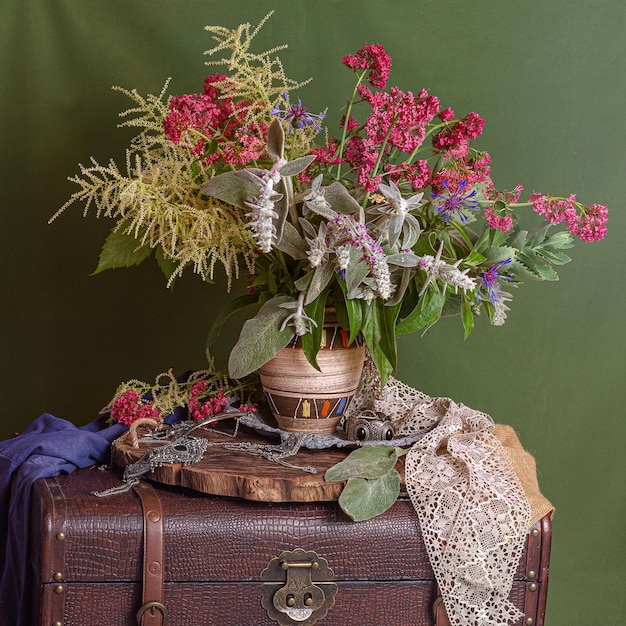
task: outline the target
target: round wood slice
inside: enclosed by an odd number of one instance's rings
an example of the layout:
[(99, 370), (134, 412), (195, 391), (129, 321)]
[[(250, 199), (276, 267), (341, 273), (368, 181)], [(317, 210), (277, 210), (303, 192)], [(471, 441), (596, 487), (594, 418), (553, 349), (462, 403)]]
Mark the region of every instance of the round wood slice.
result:
[[(350, 450), (333, 448), (321, 450), (300, 449), (297, 454), (285, 460), (298, 466), (311, 466), (318, 470), (315, 474), (287, 467), (243, 451), (226, 450), (218, 445), (210, 445), (200, 462), (192, 465), (166, 464), (145, 477), (157, 482), (186, 488), (213, 495), (240, 497), (251, 500), (271, 502), (293, 502), (334, 501), (338, 498), (345, 483), (330, 483), (323, 480), (326, 470), (342, 460), (349, 454)], [(233, 439), (223, 435), (199, 429), (192, 436), (208, 438), (210, 443), (243, 441), (265, 444), (277, 443), (277, 441), (265, 437), (250, 429), (241, 426), (237, 437)], [(157, 443), (141, 443), (138, 449), (124, 442), (113, 445), (113, 461), (123, 468), (141, 458), (150, 448), (162, 445)]]

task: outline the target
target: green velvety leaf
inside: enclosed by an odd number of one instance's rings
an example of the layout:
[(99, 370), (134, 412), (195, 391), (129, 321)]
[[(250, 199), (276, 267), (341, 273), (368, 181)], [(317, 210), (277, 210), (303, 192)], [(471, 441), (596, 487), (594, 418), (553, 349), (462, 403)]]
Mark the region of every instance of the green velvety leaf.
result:
[(358, 213), (361, 208), (358, 202), (352, 197), (344, 186), (338, 182), (333, 182), (332, 184), (324, 188), (325, 199), (329, 202), (331, 206), (337, 213), (348, 214)]
[(322, 292), (327, 288), (335, 273), (333, 265), (329, 262), (323, 262), (315, 268), (311, 281), (309, 285), (305, 300), (305, 305), (308, 305), (317, 299)]
[(225, 172), (214, 177), (202, 188), (201, 192), (205, 195), (215, 197), (223, 201), (238, 207), (247, 212), (251, 209), (244, 203), (249, 196), (258, 197), (261, 181), (253, 174), (244, 170), (232, 171)]
[(353, 451), (342, 461), (328, 469), (325, 474), (325, 481), (330, 482), (337, 482), (357, 478), (379, 478), (385, 476), (394, 466), (398, 458), (398, 450), (395, 446), (381, 445), (366, 445)]
[(366, 262), (362, 260), (362, 253), (355, 249), (351, 249), (350, 252), (350, 261), (345, 273), (345, 277), (348, 294), (352, 293), (362, 282), (369, 275), (369, 268)]
[(276, 296), (266, 302), (254, 318), (247, 320), (244, 325), (238, 340), (231, 352), (228, 364), (229, 373), (232, 378), (239, 379), (255, 371), (276, 355), (281, 349), (285, 347), (294, 335), (293, 327), (288, 326), (280, 332), (280, 326), (283, 320), (289, 315), (288, 311), (279, 305), (292, 301), (290, 297), (282, 295)]
[(315, 160), (316, 156), (314, 155), (307, 155), (293, 160), (287, 163), (279, 169), (280, 175), (284, 177), (297, 175), (304, 170)]
[(385, 512), (396, 502), (400, 492), (400, 474), (394, 469), (380, 478), (370, 479), (358, 478), (350, 479), (342, 491), (338, 502), (343, 511), (355, 522), (368, 520)]
[(403, 253), (390, 254), (387, 258), (387, 263), (401, 267), (414, 268), (419, 264), (420, 257), (410, 252), (403, 252)]
[(294, 226), (289, 221), (285, 221), (283, 225), (282, 237), (276, 245), (276, 248), (285, 253), (295, 260), (303, 260), (307, 258), (306, 251), (308, 247), (305, 241)]
[(268, 153), (274, 160), (283, 158), (284, 146), (284, 131), (280, 122), (278, 119), (274, 119), (268, 130), (268, 136), (267, 147)]
[(134, 266), (139, 264), (151, 255), (152, 249), (146, 245), (141, 245), (133, 235), (124, 233), (120, 231), (112, 231), (107, 237), (101, 251), (97, 268), (92, 275), (96, 275), (103, 271), (108, 269), (125, 268)]

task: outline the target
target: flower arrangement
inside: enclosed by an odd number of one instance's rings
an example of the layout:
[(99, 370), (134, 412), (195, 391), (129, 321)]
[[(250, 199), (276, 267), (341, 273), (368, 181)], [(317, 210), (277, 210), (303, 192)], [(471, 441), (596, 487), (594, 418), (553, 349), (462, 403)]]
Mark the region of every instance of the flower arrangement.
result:
[[(288, 79), (277, 54), (284, 46), (260, 53), (252, 52), (252, 41), (269, 16), (254, 29), (246, 23), (233, 30), (208, 25), (216, 45), (208, 51), (211, 66), (222, 66), (226, 71), (207, 75), (201, 93), (166, 97), (168, 82), (157, 97), (118, 88), (137, 105), (124, 113), (122, 125), (140, 129), (128, 148), (125, 173), (113, 161), (104, 166), (94, 160), (71, 179), (81, 187), (59, 211), (78, 201), (116, 222), (102, 249), (97, 271), (138, 264), (154, 254), (170, 285), (188, 267), (206, 280), (213, 278), (216, 264), (223, 266), (230, 287), (244, 267), (248, 275), (248, 293), (233, 300), (214, 323), (212, 337), (230, 314), (244, 306), (255, 306), (229, 358), (229, 376), (239, 380), (259, 368), (298, 335), (309, 360), (315, 366), (325, 308), (331, 305), (352, 342), (361, 332), (384, 382), (396, 366), (397, 336), (432, 327), (443, 315), (460, 314), (465, 336), (473, 330), (476, 316), (484, 313), (494, 326), (505, 323), (513, 288), (525, 280), (558, 280), (554, 267), (571, 261), (564, 251), (578, 240), (599, 241), (606, 233), (607, 207), (599, 204), (583, 205), (572, 195), (560, 198), (533, 192), (527, 201), (520, 201), (523, 189), (499, 190), (491, 179), (490, 156), (471, 144), (483, 131), (484, 119), (474, 111), (460, 116), (426, 89), (415, 92), (387, 86), (392, 60), (382, 45), (365, 44), (362, 49), (341, 59), (356, 79), (336, 136), (322, 127), (326, 113), (313, 114), (292, 93), (306, 83)], [(528, 208), (545, 218), (540, 227), (528, 233), (519, 220)]]

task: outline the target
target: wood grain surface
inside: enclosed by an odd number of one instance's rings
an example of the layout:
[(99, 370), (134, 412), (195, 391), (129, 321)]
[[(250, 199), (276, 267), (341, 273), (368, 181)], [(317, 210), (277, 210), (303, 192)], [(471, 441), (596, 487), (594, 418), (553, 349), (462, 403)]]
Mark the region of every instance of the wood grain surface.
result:
[[(202, 460), (196, 464), (185, 466), (181, 464), (165, 464), (146, 477), (163, 484), (186, 487), (206, 494), (239, 497), (251, 500), (270, 502), (308, 502), (337, 500), (343, 487), (343, 483), (328, 483), (323, 479), (326, 470), (346, 457), (350, 450), (333, 448), (321, 450), (300, 449), (297, 454), (285, 460), (297, 466), (310, 466), (318, 470), (315, 474), (284, 466), (241, 450), (227, 450), (217, 444), (223, 443), (244, 442), (267, 444), (279, 443), (279, 439), (271, 439), (241, 425), (237, 436), (233, 439), (224, 435), (200, 429), (194, 432), (194, 436), (207, 438), (210, 444)], [(140, 443), (140, 448), (134, 448), (125, 442), (113, 444), (113, 460), (119, 467), (124, 467), (140, 459), (148, 450), (162, 444), (154, 443)]]

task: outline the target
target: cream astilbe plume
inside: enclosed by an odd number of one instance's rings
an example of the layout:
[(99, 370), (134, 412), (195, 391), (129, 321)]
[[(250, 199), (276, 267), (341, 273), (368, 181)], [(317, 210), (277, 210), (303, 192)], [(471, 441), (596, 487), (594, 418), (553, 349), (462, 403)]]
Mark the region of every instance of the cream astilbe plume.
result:
[(204, 53), (210, 56), (225, 51), (230, 52), (230, 56), (205, 62), (210, 66), (225, 66), (228, 72), (228, 77), (221, 81), (214, 83), (222, 89), (223, 95), (239, 100), (254, 102), (256, 106), (247, 108), (247, 122), (266, 118), (270, 110), (278, 104), (284, 102), (284, 92), (298, 88), (309, 83), (311, 78), (301, 83), (287, 77), (279, 57), (272, 55), (287, 48), (287, 45), (280, 45), (258, 54), (251, 52), (250, 47), (254, 38), (273, 13), (273, 10), (264, 17), (251, 33), (251, 23), (245, 23), (232, 30), (219, 26), (205, 26), (205, 30), (211, 33), (218, 44)]
[(118, 220), (112, 232), (132, 235), (137, 241), (137, 247), (160, 248), (164, 259), (172, 264), (168, 285), (189, 266), (204, 279), (212, 279), (216, 262), (223, 266), (230, 286), (232, 279), (239, 277), (239, 261), (241, 257), (249, 270), (253, 265), (252, 254), (254, 243), (242, 211), (236, 207), (200, 194), (200, 190), (209, 178), (205, 170), (193, 171), (194, 164), (186, 148), (163, 139), (163, 119), (169, 109), (163, 100), (165, 88), (160, 95), (144, 98), (134, 91), (120, 90), (134, 100), (137, 106), (121, 114), (126, 116), (132, 113), (136, 116), (125, 121), (120, 125), (140, 127), (142, 131), (135, 137), (126, 153), (126, 172), (122, 173), (114, 160), (103, 166), (92, 157), (90, 166), (79, 165), (80, 173), (68, 179), (81, 186), (51, 219), (51, 222), (68, 207), (77, 202), (84, 204), (83, 216), (93, 207), (97, 216)]

